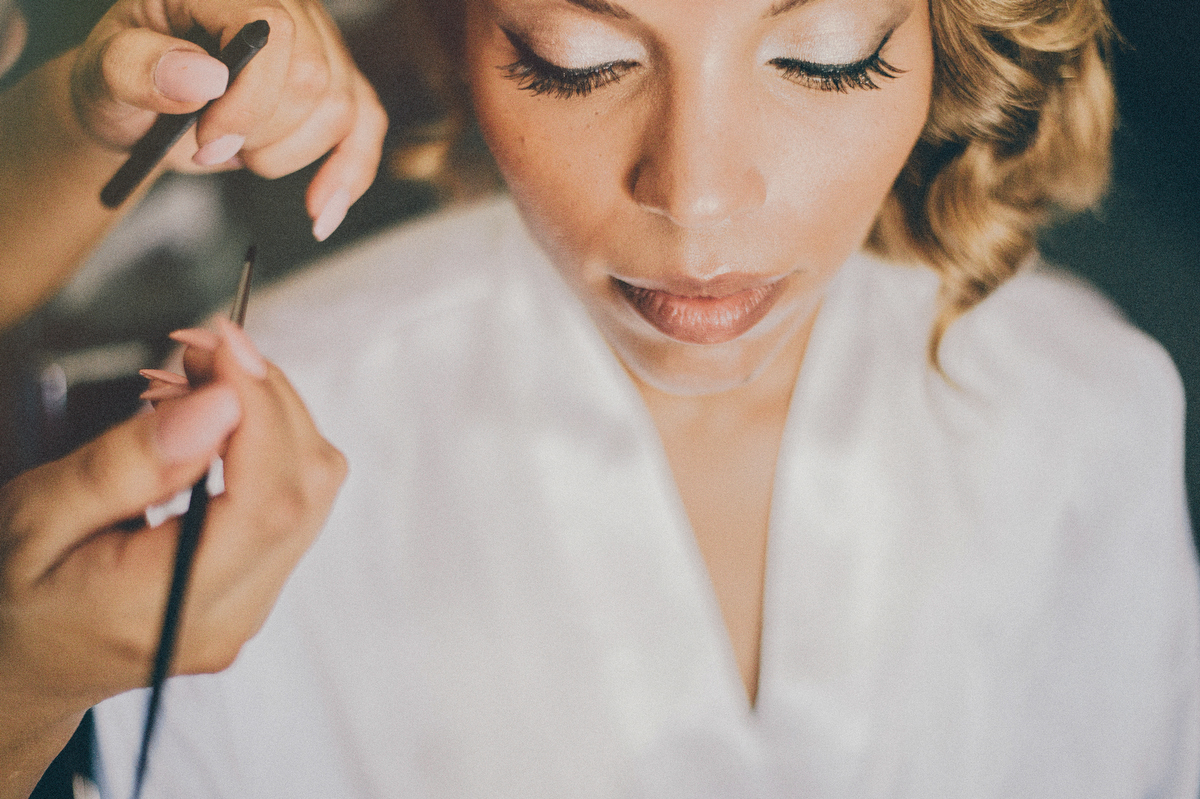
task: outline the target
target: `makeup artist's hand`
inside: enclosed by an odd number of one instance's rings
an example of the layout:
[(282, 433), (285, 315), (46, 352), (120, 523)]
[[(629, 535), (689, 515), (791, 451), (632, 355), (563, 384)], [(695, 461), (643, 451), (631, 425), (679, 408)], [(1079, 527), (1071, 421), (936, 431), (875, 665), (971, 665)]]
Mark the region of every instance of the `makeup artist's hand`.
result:
[(318, 433), (301, 401), (280, 371), (260, 358), (241, 330), (227, 325), (220, 335), (203, 338), (187, 359), (202, 365), (203, 376), (193, 372), (194, 388), (125, 423), (66, 458), (21, 475), (0, 489), (0, 797), (26, 796), (46, 766), (66, 742), (84, 710), (101, 699), (146, 683), (156, 643), (179, 530), (178, 520), (153, 528), (132, 529), (121, 521), (139, 517), (143, 509), (190, 485), (203, 474), (214, 454), (223, 453), (226, 491), (210, 501), (192, 578), (175, 661), (177, 674), (223, 670), (263, 622), (289, 574), (322, 525), (346, 471), (343, 457)]
[[(72, 100), (85, 132), (107, 145), (125, 150), (147, 130), (158, 113), (188, 113), (220, 97), (168, 157), (167, 166), (178, 170), (219, 169), (241, 164), (264, 177), (277, 177), (294, 171), (329, 153), (309, 188), (306, 200), (316, 236), (323, 239), (337, 226), (349, 205), (369, 187), (379, 163), (386, 118), (372, 88), (358, 71), (343, 44), (338, 29), (319, 0), (119, 0), (97, 24), (74, 56), (70, 80)], [(200, 47), (181, 38), (196, 24), (226, 43), (246, 24), (262, 18), (270, 24), (269, 42), (225, 92), (228, 70)]]
[[(318, 0), (117, 0), (81, 45), (31, 71), (0, 94), (0, 210), (0, 331), (15, 323), (65, 283), (132, 201), (114, 211), (100, 203), (99, 192), (126, 159), (130, 145), (148, 130), (157, 113), (191, 112), (218, 98), (168, 156), (166, 167), (190, 170), (224, 170), (240, 164), (267, 178), (287, 174), (327, 155), (308, 187), (305, 202), (316, 238), (323, 239), (339, 225), (348, 207), (368, 188), (378, 167), (387, 119), (371, 87), (352, 62), (336, 28)], [(226, 44), (245, 24), (264, 18), (271, 27), (268, 43), (224, 93), (227, 68), (183, 38), (197, 24)]]

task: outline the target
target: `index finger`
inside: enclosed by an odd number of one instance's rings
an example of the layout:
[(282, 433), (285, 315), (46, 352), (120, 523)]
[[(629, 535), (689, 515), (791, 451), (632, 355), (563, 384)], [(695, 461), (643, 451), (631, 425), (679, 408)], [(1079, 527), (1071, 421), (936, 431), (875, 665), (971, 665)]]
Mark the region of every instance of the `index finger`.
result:
[[(286, 85), (293, 67), (299, 21), (280, 2), (266, 3), (247, 8), (244, 3), (221, 2), (203, 5), (196, 21), (209, 31), (220, 31), (221, 47), (225, 47), (248, 24), (260, 21), (266, 22), (270, 29), (267, 43), (229, 86), (224, 95), (213, 101), (201, 117), (196, 130), (197, 142), (202, 146), (220, 139), (236, 139), (240, 145), (259, 126), (274, 115), (284, 95), (282, 88)], [(239, 148), (230, 147), (231, 155)]]

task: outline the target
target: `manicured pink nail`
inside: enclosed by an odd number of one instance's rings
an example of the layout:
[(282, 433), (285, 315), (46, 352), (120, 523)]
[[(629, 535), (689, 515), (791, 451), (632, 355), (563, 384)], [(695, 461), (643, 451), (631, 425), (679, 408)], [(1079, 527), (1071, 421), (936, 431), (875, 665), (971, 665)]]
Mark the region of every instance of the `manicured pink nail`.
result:
[(253, 344), (240, 327), (225, 319), (218, 319), (217, 322), (223, 338), (229, 345), (232, 354), (246, 372), (260, 379), (265, 378), (267, 373), (266, 363)]
[(212, 352), (219, 346), (220, 339), (215, 332), (201, 328), (191, 328), (173, 331), (169, 334), (169, 338), (179, 343), (205, 351)]
[(352, 202), (350, 192), (345, 189), (339, 189), (330, 197), (316, 219), (313, 226), (313, 236), (318, 241), (324, 241), (335, 231), (344, 219)]
[(235, 393), (228, 386), (216, 385), (207, 387), (178, 400), (161, 405), (156, 412), (157, 421), (154, 438), (160, 454), (169, 462), (180, 462), (215, 453), (220, 443), (240, 420), (241, 410)]
[(155, 85), (165, 97), (180, 102), (202, 102), (214, 99), (223, 95), (227, 87), (229, 71), (220, 61), (205, 54), (187, 50), (171, 50), (163, 55), (156, 66), (154, 76)]
[(169, 371), (158, 369), (143, 369), (139, 371), (140, 375), (150, 380), (158, 380), (169, 384), (178, 385), (188, 385), (188, 379), (184, 376)]
[(244, 145), (246, 140), (244, 136), (236, 134), (227, 134), (202, 146), (194, 155), (192, 161), (201, 166), (214, 166), (225, 163), (235, 156)]

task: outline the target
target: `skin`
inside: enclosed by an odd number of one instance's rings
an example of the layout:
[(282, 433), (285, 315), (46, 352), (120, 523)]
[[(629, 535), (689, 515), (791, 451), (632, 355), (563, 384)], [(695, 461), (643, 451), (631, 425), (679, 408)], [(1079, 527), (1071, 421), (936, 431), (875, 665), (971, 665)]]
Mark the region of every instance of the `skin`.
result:
[[(750, 703), (756, 698), (768, 518), (776, 458), (791, 395), (822, 291), (843, 262), (860, 246), (924, 125), (931, 95), (933, 60), (927, 4), (916, 0), (815, 0), (785, 8), (763, 0), (624, 0), (616, 6), (568, 0), (469, 0), (466, 42), (469, 75), (480, 125), (525, 219), (637, 384), (655, 421), (717, 596)], [(639, 314), (614, 278), (653, 290), (666, 303), (690, 309), (769, 283), (774, 303), (749, 329), (672, 335)], [(579, 69), (616, 61), (620, 78), (586, 93), (534, 92), (508, 68), (525, 50), (558, 67)], [(825, 64), (853, 63), (872, 55), (890, 30), (880, 56), (897, 70), (894, 77), (873, 76), (878, 89), (824, 90), (810, 77), (787, 75), (771, 61), (780, 57)]]

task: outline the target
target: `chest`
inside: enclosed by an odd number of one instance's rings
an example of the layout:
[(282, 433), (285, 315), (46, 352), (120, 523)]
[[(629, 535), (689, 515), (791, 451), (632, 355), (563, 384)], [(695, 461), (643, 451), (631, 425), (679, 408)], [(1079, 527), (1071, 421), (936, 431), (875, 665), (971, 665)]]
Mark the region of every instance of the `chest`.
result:
[(753, 704), (757, 696), (772, 493), (783, 424), (782, 418), (776, 424), (762, 424), (706, 436), (685, 432), (665, 437), (665, 451), (701, 557), (748, 700)]

